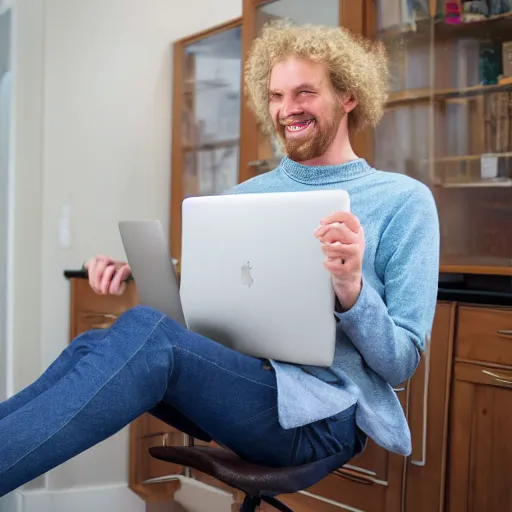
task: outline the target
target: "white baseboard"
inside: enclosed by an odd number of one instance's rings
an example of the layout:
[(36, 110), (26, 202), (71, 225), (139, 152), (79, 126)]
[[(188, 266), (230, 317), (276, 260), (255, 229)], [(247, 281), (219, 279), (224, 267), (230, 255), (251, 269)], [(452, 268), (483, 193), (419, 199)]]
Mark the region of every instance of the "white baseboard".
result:
[(181, 487), (175, 494), (175, 500), (184, 507), (187, 512), (230, 512), (233, 499), (231, 494), (219, 489), (209, 486), (190, 478), (180, 478), (181, 482)]
[[(98, 487), (77, 488), (62, 490), (37, 489), (19, 492), (14, 492), (0, 499), (0, 512), (146, 512), (146, 504), (124, 484)], [(231, 511), (232, 495), (222, 490), (208, 486), (192, 479), (180, 477), (181, 487), (176, 493), (175, 500), (189, 512), (227, 512)]]
[(16, 510), (10, 510), (6, 508), (0, 508), (0, 512), (145, 512), (145, 503), (125, 485), (115, 485), (102, 487), (78, 488), (54, 491), (44, 490), (38, 490), (14, 493), (10, 498), (9, 503), (16, 506)]

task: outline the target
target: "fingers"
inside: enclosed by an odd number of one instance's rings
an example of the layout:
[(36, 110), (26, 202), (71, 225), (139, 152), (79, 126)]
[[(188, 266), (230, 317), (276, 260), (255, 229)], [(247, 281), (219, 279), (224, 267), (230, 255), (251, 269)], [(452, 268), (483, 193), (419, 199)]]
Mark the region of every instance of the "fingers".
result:
[(102, 280), (107, 267), (114, 264), (114, 261), (110, 259), (101, 259), (96, 262), (94, 267), (93, 284), (93, 289), (98, 290), (98, 293), (101, 293)]
[(114, 263), (110, 263), (107, 267), (97, 267), (103, 269), (103, 273), (99, 276), (100, 282), (99, 288), (101, 294), (106, 294), (109, 292), (109, 288), (113, 277), (116, 272), (116, 267)]
[(322, 245), (322, 250), (324, 254), (327, 258), (334, 259), (343, 259), (347, 260), (354, 256), (358, 255), (359, 247), (354, 244), (345, 244), (338, 242), (334, 242), (336, 243)]
[(357, 233), (361, 229), (361, 225), (359, 219), (353, 214), (349, 212), (343, 212), (334, 212), (324, 218), (320, 222), (321, 226), (323, 226), (334, 223), (343, 223), (347, 225), (349, 229)]
[(89, 283), (92, 289), (99, 294), (112, 294), (121, 295), (124, 291), (126, 286), (125, 283), (131, 272), (130, 268), (126, 263), (118, 264), (115, 260), (104, 255), (100, 255), (88, 261), (85, 265), (88, 271)]
[(126, 281), (131, 273), (131, 269), (128, 264), (124, 264), (117, 269), (113, 278), (110, 282), (110, 285), (108, 289), (108, 293), (115, 295), (121, 295), (124, 293), (126, 286)]
[(329, 243), (340, 242), (346, 244), (357, 243), (359, 232), (354, 232), (344, 223), (335, 222), (321, 227), (316, 230), (315, 234), (322, 243), (331, 244)]
[(98, 265), (111, 260), (108, 256), (102, 255), (98, 255), (88, 261), (85, 265), (88, 271), (89, 286), (97, 293), (101, 293), (99, 288), (100, 282), (98, 279)]

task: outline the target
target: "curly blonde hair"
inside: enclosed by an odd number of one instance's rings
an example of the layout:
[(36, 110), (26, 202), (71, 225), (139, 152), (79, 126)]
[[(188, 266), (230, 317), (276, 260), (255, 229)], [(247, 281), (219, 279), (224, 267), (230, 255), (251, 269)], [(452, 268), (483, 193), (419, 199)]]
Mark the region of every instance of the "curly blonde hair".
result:
[(374, 42), (356, 35), (341, 27), (334, 28), (314, 25), (296, 26), (286, 20), (271, 21), (263, 27), (262, 35), (254, 40), (245, 65), (245, 83), (249, 104), (265, 133), (274, 133), (273, 123), (268, 111), (268, 86), (271, 69), (278, 62), (290, 56), (298, 57), (324, 64), (328, 69), (335, 91), (353, 95), (359, 103), (348, 117), (349, 132), (353, 133), (367, 126), (376, 126), (382, 117), (387, 96), (389, 75), (387, 55), (383, 43)]

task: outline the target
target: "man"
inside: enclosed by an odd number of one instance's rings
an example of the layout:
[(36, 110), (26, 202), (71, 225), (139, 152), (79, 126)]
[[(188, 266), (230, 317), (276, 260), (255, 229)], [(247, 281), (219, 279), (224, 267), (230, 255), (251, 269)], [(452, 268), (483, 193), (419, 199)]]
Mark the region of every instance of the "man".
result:
[[(353, 152), (349, 136), (366, 125), (375, 125), (382, 115), (387, 85), (386, 57), (381, 47), (355, 38), (343, 29), (267, 25), (261, 37), (254, 42), (245, 75), (250, 103), (263, 128), (278, 137), (287, 155), (276, 170), (238, 185), (230, 193), (312, 190), (322, 188), (344, 188), (350, 193), (353, 214), (336, 212), (321, 220), (316, 233), (336, 293), (338, 322), (335, 361), (329, 369), (262, 361), (234, 351), (184, 329), (155, 310), (139, 306), (125, 313), (109, 330), (87, 332), (78, 337), (35, 383), (0, 405), (0, 439), (9, 441), (0, 444), (0, 496), (10, 491), (113, 434), (146, 411), (199, 438), (216, 440), (252, 462), (275, 466), (298, 465), (343, 452), (347, 460), (356, 455), (367, 435), (388, 450), (404, 455), (411, 452), (410, 432), (393, 387), (413, 376), (433, 320), (437, 292), (439, 236), (435, 203), (427, 187), (405, 176), (375, 170)], [(120, 266), (100, 255), (88, 263), (90, 284), (97, 293), (119, 293), (130, 270), (126, 264)]]

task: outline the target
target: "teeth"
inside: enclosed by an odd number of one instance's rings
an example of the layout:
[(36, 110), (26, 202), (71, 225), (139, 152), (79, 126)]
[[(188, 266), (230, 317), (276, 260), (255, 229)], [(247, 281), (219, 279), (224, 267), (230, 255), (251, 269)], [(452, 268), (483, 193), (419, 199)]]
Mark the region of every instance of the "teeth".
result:
[(288, 125), (287, 128), (290, 131), (298, 131), (302, 130), (308, 126), (309, 126), (310, 122), (309, 121), (296, 125)]

